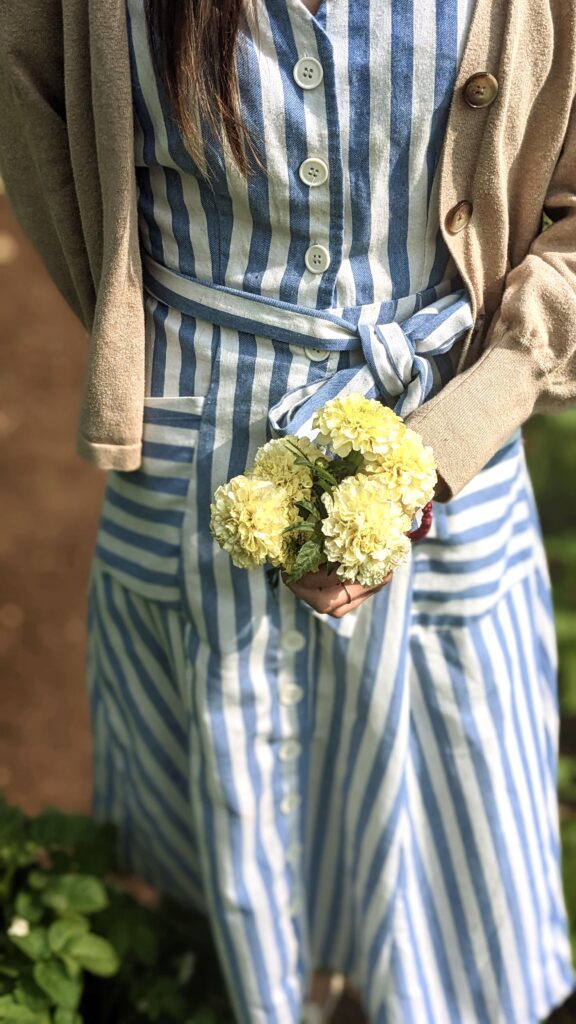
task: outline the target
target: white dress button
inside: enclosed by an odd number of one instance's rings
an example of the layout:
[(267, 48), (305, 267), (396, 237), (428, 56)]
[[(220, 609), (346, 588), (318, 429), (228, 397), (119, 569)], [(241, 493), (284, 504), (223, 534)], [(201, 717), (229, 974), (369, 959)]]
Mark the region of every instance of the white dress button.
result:
[(288, 650), (292, 652), (297, 652), (302, 650), (306, 645), (306, 638), (302, 633), (296, 630), (289, 630), (281, 640), (281, 644)]
[(288, 863), (292, 864), (296, 864), (299, 860), (301, 856), (302, 850), (302, 846), (299, 842), (295, 842), (289, 846), (286, 853), (286, 859)]
[(288, 761), (296, 759), (301, 754), (301, 744), (296, 740), (287, 740), (281, 744), (278, 755), (281, 761)]
[(305, 347), (305, 353), (308, 359), (312, 361), (318, 361), (318, 362), (326, 360), (330, 354), (329, 350), (324, 350), (315, 348), (311, 348)]
[(301, 800), (299, 794), (295, 792), (292, 792), (285, 795), (280, 802), (280, 809), (283, 814), (290, 814), (299, 807)]
[(311, 187), (315, 187), (324, 184), (328, 177), (328, 167), (325, 161), (320, 158), (308, 158), (300, 165), (299, 172), (299, 176), (304, 183)]
[(319, 274), (324, 272), (328, 267), (330, 263), (330, 256), (328, 250), (321, 244), (315, 243), (308, 248), (305, 254), (305, 262), (306, 266), (311, 272)]
[(301, 912), (301, 902), (298, 898), (294, 898), (289, 902), (288, 907), (288, 913), (293, 917), (298, 917)]
[(304, 57), (297, 61), (293, 69), (293, 75), (295, 80), (300, 87), (307, 90), (316, 88), (321, 82), (323, 78), (323, 68), (319, 61), (313, 57)]
[(285, 705), (291, 705), (299, 702), (304, 697), (304, 689), (296, 683), (287, 683), (280, 686), (279, 691), (279, 698), (281, 703)]

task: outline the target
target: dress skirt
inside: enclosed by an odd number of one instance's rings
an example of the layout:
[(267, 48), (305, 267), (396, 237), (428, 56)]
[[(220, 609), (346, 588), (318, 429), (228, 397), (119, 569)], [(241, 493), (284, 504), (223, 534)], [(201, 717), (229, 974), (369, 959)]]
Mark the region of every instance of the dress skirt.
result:
[(94, 814), (119, 825), (122, 862), (168, 895), (208, 913), (238, 1021), (242, 1024), (297, 1024), (313, 968), (342, 970), (358, 989), (373, 1024), (528, 1024), (540, 1020), (569, 993), (573, 983), (560, 878), (556, 775), (558, 727), (555, 643), (547, 568), (520, 434), (515, 434), (460, 494), (446, 505), (435, 504), (432, 531), (383, 590), (339, 621), (317, 614), (261, 570), (237, 570), (209, 534), (210, 504), (215, 487), (246, 468), (268, 436), (267, 411), (287, 390), (347, 366), (354, 354), (333, 352), (321, 363), (301, 348), (198, 321), (195, 326), (195, 395), (146, 397), (143, 462), (138, 471), (109, 473), (91, 576), (88, 673), (95, 747)]

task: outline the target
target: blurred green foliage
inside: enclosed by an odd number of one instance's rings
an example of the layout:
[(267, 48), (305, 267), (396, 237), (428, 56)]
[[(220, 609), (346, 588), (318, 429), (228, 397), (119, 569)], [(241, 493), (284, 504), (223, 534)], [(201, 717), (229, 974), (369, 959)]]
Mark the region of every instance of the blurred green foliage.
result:
[(558, 781), (561, 811), (563, 847), (563, 867), (566, 901), (571, 920), (574, 957), (576, 962), (576, 409), (557, 416), (535, 417), (524, 428), (526, 451), (545, 540), (553, 587), (559, 654), (559, 694), (562, 718), (562, 739)]

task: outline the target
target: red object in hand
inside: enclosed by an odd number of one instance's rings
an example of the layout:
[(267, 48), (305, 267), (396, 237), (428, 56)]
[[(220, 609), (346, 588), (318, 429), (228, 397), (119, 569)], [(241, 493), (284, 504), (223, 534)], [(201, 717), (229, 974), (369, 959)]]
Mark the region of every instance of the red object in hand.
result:
[(422, 511), (422, 518), (420, 526), (413, 531), (407, 533), (408, 538), (414, 543), (416, 543), (426, 537), (430, 530), (433, 518), (433, 503), (429, 502), (424, 507)]

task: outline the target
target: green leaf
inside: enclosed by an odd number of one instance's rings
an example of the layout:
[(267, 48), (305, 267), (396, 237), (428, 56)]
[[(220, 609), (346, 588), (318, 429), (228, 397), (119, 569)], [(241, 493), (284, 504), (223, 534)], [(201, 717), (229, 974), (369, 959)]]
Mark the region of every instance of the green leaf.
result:
[(0, 1021), (4, 1021), (8, 1024), (44, 1024), (48, 1019), (45, 1014), (32, 1010), (25, 1006), (16, 1003), (11, 996), (2, 996), (0, 999)]
[(151, 977), (144, 985), (139, 993), (138, 1004), (145, 1011), (147, 1019), (163, 1023), (169, 1021), (181, 1021), (188, 1020), (188, 1001), (182, 992), (178, 990), (173, 976), (161, 975), (157, 977)]
[(51, 874), (47, 871), (34, 870), (29, 873), (27, 881), (31, 888), (38, 891), (47, 887), (51, 880)]
[(74, 867), (82, 873), (101, 876), (112, 870), (115, 862), (116, 827), (109, 823), (97, 823), (88, 816), (66, 814), (49, 808), (31, 823), (31, 832), (34, 839), (41, 845), (49, 849), (53, 860), (58, 861), (58, 851), (68, 851), (68, 861), (72, 860)]
[(320, 545), (315, 541), (307, 541), (300, 549), (288, 575), (289, 582), (296, 582), (307, 573), (316, 571), (319, 567), (324, 557)]
[(35, 894), (31, 893), (24, 889), (19, 892), (15, 901), (15, 912), (17, 916), (24, 918), (30, 922), (34, 923), (38, 923), (41, 919), (44, 913), (44, 909)]
[(64, 874), (55, 879), (41, 894), (42, 902), (46, 905), (59, 912), (71, 910), (89, 914), (99, 911), (108, 905), (108, 897), (102, 883), (96, 878), (90, 875), (72, 874)]
[(138, 958), (141, 962), (153, 966), (157, 960), (159, 955), (159, 933), (152, 927), (143, 922), (135, 923), (132, 935), (132, 944), (131, 949), (132, 955)]
[(84, 918), (66, 917), (58, 920), (51, 925), (48, 931), (48, 942), (53, 952), (58, 953), (66, 950), (70, 943), (86, 933), (89, 929), (89, 922)]
[(314, 533), (316, 529), (316, 524), (308, 521), (301, 521), (284, 528), (283, 533), (295, 532), (310, 533)]
[(72, 1011), (64, 1009), (60, 1007), (56, 1011), (54, 1017), (54, 1024), (82, 1024), (83, 1019), (80, 1015)]
[(64, 951), (58, 954), (66, 969), (68, 976), (72, 978), (78, 978), (82, 972), (82, 966), (69, 954)]
[(307, 500), (303, 499), (295, 502), (296, 507), (302, 511), (308, 512), (313, 518), (317, 519), (321, 518), (321, 514), (314, 503)]
[(190, 1019), (190, 1024), (218, 1024), (217, 1017), (212, 1009), (206, 1007), (200, 1009), (194, 1013)]
[(331, 489), (339, 483), (337, 477), (316, 463), (314, 466), (314, 471), (313, 475), (319, 482), (324, 481)]
[(80, 1001), (83, 987), (81, 979), (70, 978), (61, 964), (56, 961), (48, 961), (35, 964), (34, 969), (34, 978), (40, 987), (56, 1005), (69, 1010), (76, 1010)]
[(68, 945), (67, 953), (87, 970), (96, 975), (104, 977), (110, 977), (117, 973), (120, 965), (119, 959), (111, 943), (102, 937), (91, 934), (85, 934)]
[(14, 992), (17, 1002), (31, 1010), (45, 1012), (50, 1008), (45, 994), (31, 977), (21, 977), (16, 986)]
[(21, 936), (10, 935), (9, 937), (12, 943), (34, 962), (43, 959), (50, 957), (50, 951), (47, 939), (47, 930), (42, 927), (33, 927), (27, 936)]
[(4, 797), (0, 795), (0, 834), (2, 837), (2, 847), (11, 843), (23, 842), (26, 834), (26, 823), (25, 818), (21, 810), (7, 803)]

